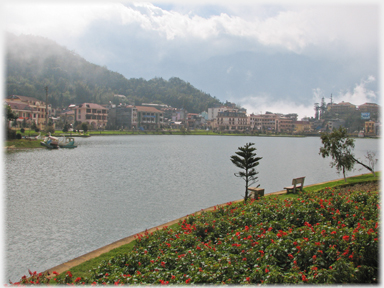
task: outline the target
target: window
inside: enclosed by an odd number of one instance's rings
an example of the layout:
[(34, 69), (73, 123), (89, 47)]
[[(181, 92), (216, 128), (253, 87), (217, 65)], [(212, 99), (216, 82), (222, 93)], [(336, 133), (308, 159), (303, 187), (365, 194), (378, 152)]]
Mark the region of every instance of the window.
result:
[(91, 113), (91, 109), (86, 109), (86, 113)]

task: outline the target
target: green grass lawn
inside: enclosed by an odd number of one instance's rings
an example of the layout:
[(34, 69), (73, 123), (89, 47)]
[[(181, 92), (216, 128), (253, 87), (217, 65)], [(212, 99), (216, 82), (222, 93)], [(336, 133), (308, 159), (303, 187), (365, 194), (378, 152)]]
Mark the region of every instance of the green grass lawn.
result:
[(41, 140), (36, 140), (18, 139), (13, 139), (15, 140), (5, 141), (5, 147), (12, 147), (20, 149), (23, 148), (40, 148), (44, 147), (40, 145)]

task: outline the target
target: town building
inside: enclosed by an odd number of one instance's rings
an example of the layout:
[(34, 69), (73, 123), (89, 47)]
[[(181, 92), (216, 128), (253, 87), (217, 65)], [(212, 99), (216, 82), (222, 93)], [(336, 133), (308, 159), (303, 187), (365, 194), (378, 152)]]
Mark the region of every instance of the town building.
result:
[(374, 103), (366, 103), (359, 106), (358, 107), (359, 112), (366, 113), (364, 112), (375, 113), (379, 113), (380, 109), (380, 106), (378, 104)]
[(139, 129), (146, 130), (153, 130), (161, 128), (164, 124), (164, 112), (153, 107), (141, 106), (134, 106), (136, 107), (137, 115), (137, 125)]
[(88, 124), (94, 129), (105, 129), (108, 121), (108, 108), (105, 107), (98, 104), (90, 103), (84, 103), (79, 105), (73, 106), (71, 108), (74, 112), (75, 121)]
[(112, 130), (117, 129), (137, 129), (137, 111), (136, 107), (131, 105), (122, 104), (116, 105), (111, 103), (108, 107), (108, 123), (107, 128)]
[(376, 128), (378, 127), (374, 121), (366, 121), (364, 124), (364, 132), (365, 136), (376, 136), (378, 133)]
[(311, 124), (309, 120), (305, 121), (295, 121), (294, 124), (294, 133), (304, 133), (311, 132)]
[(206, 120), (215, 120), (218, 115), (218, 113), (230, 110), (234, 110), (232, 108), (225, 106), (220, 106), (218, 107), (208, 108), (208, 119)]
[(5, 99), (5, 102), (11, 107), (12, 111), (16, 113), (19, 117), (17, 121), (24, 121), (24, 119), (29, 122), (33, 121), (41, 129), (43, 124), (45, 126), (46, 118), (46, 110), (48, 113), (48, 118), (51, 118), (55, 111), (49, 104), (47, 110), (47, 106), (45, 102), (41, 100), (32, 97), (16, 95), (11, 95)]
[(330, 113), (334, 114), (338, 114), (338, 115), (351, 113), (356, 111), (356, 105), (352, 104), (351, 103), (342, 101), (343, 102), (337, 103), (339, 104), (334, 103), (328, 104), (327, 109)]
[(243, 131), (249, 129), (248, 120), (246, 113), (235, 111), (237, 110), (225, 110), (227, 111), (220, 112), (217, 114), (216, 121), (216, 126), (219, 130), (224, 131)]

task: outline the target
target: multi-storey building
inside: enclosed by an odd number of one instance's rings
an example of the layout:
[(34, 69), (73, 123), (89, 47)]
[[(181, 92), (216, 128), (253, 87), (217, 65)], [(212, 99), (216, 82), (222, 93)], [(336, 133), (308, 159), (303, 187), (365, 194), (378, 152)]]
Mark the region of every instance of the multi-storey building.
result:
[(359, 112), (379, 113), (380, 107), (378, 104), (374, 103), (366, 103), (359, 106), (358, 107)]
[(351, 103), (342, 101), (343, 102), (341, 102), (337, 104), (336, 103), (328, 104), (327, 109), (330, 113), (335, 114), (347, 114), (351, 112), (355, 112), (356, 110), (356, 105), (352, 104)]
[(137, 110), (135, 106), (122, 104), (119, 105), (111, 104), (108, 107), (108, 129), (136, 129), (137, 127)]
[(105, 107), (98, 104), (90, 103), (84, 103), (79, 105), (73, 106), (71, 108), (75, 113), (75, 121), (81, 122), (83, 123), (87, 123), (91, 125), (92, 129), (97, 129), (102, 128), (103, 130), (106, 126), (108, 121), (108, 108)]
[(229, 130), (229, 131), (233, 130), (238, 130), (240, 131), (245, 130), (249, 128), (248, 122), (248, 118), (246, 114), (246, 113), (239, 112), (235, 110), (225, 110), (227, 111), (219, 112), (218, 114), (215, 121), (217, 126), (216, 127), (220, 130)]
[(46, 110), (48, 113), (48, 117), (51, 117), (54, 111), (49, 104), (47, 110), (47, 106), (45, 102), (41, 100), (32, 97), (16, 95), (12, 95), (5, 99), (5, 101), (11, 108), (14, 112), (18, 113), (19, 117), (19, 121), (27, 120), (34, 121), (37, 126), (42, 127), (42, 125), (45, 125), (46, 119)]
[(218, 113), (230, 110), (232, 111), (233, 109), (229, 107), (225, 106), (219, 106), (221, 107), (208, 108), (208, 119), (206, 120), (211, 120), (216, 119), (216, 118), (218, 115)]
[(294, 124), (294, 132), (297, 133), (302, 133), (309, 132), (313, 129), (311, 129), (311, 125), (310, 121), (306, 120), (308, 121), (295, 121)]
[(164, 123), (164, 115), (163, 111), (161, 111), (153, 107), (140, 106), (136, 106), (137, 112), (137, 124), (139, 129), (152, 130), (161, 128), (161, 127)]
[(252, 114), (249, 116), (250, 128), (253, 130), (257, 130), (262, 133), (273, 132), (284, 132), (288, 133), (293, 131), (294, 125), (293, 127), (294, 120), (290, 117), (286, 117), (281, 114), (268, 113), (256, 115)]
[(365, 125), (364, 129), (365, 127), (364, 131), (366, 136), (373, 136), (377, 134), (376, 131), (376, 126), (374, 121), (366, 121), (364, 127)]

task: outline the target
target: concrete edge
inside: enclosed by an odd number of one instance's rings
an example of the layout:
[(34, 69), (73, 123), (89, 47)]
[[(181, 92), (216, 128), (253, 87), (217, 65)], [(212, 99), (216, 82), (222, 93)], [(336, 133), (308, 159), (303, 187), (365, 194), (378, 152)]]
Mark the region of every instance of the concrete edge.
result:
[[(46, 270), (41, 273), (47, 273), (51, 274), (55, 271), (60, 274), (69, 270), (74, 267), (79, 265), (91, 259), (95, 258), (99, 256), (123, 245), (128, 244), (136, 239), (135, 236), (139, 234), (150, 233), (159, 230), (163, 229), (166, 225), (167, 227), (177, 223), (181, 220), (183, 220), (193, 214), (199, 214), (207, 211), (211, 211), (220, 206), (225, 205), (230, 202), (237, 203), (243, 201), (243, 199), (239, 200), (231, 201), (221, 204), (215, 205), (187, 215), (171, 221), (146, 230), (124, 238), (107, 245), (85, 254), (66, 262)], [(337, 181), (344, 180), (344, 178), (339, 178), (341, 179), (337, 179), (325, 182), (322, 182), (305, 186), (304, 185), (304, 189), (312, 186), (324, 184)], [(286, 190), (279, 191), (266, 194), (265, 196), (270, 195), (277, 195), (286, 194)], [(372, 174), (370, 173), (352, 176), (347, 178), (359, 177), (363, 175)]]

